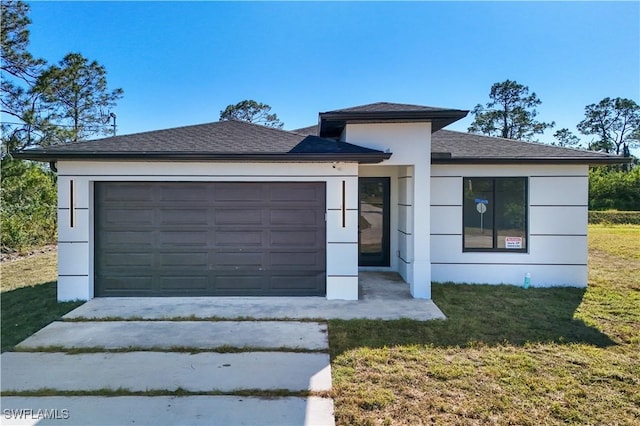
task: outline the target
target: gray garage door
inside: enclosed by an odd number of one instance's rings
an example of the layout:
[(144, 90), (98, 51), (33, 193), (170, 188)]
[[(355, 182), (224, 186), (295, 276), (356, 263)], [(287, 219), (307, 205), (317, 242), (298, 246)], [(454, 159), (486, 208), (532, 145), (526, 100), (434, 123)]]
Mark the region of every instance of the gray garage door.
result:
[(95, 283), (97, 296), (236, 296), (240, 295), (301, 296), (326, 294), (325, 269), (325, 183), (287, 183), (117, 182), (95, 183)]

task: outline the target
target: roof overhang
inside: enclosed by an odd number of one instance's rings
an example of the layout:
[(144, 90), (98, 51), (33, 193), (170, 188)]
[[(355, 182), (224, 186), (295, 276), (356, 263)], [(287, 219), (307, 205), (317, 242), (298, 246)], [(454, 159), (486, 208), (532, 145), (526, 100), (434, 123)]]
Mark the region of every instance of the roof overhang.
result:
[(339, 137), (347, 123), (370, 123), (393, 122), (430, 122), (432, 125), (431, 132), (434, 132), (465, 117), (469, 112), (465, 110), (449, 109), (443, 109), (439, 110), (380, 111), (348, 111), (326, 112), (319, 114), (320, 126), (320, 136), (332, 138)]
[(450, 153), (434, 152), (431, 156), (431, 163), (434, 164), (575, 164), (598, 165), (608, 165), (632, 162), (632, 158), (620, 157), (577, 157), (528, 157), (496, 158), (453, 157)]
[(72, 152), (37, 150), (28, 150), (12, 153), (14, 158), (45, 162), (66, 161), (156, 161), (208, 161), (227, 162), (231, 161), (244, 162), (353, 162), (365, 164), (374, 164), (379, 163), (390, 158), (391, 153), (378, 152), (372, 153), (213, 153), (191, 152), (110, 152)]

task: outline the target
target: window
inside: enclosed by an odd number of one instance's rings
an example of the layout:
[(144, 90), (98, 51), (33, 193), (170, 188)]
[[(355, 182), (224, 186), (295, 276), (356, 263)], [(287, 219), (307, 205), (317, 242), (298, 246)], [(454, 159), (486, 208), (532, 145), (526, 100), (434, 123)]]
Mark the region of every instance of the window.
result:
[(527, 252), (527, 178), (520, 177), (498, 178), (463, 178), (463, 251), (494, 251)]

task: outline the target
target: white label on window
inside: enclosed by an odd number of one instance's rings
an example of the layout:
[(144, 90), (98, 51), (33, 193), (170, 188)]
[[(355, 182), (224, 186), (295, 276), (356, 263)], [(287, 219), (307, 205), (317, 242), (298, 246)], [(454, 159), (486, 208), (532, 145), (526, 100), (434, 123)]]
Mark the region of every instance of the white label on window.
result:
[(505, 248), (508, 249), (521, 249), (522, 247), (522, 238), (520, 237), (505, 237)]

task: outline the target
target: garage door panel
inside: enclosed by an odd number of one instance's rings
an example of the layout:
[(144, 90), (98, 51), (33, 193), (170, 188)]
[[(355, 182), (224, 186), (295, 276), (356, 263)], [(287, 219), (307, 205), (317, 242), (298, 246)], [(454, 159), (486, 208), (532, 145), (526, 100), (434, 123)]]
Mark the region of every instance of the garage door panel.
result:
[(150, 253), (145, 253), (119, 252), (113, 253), (105, 252), (102, 258), (103, 265), (110, 268), (127, 267), (142, 267), (153, 268), (153, 255)]
[(154, 239), (153, 231), (118, 231), (110, 230), (102, 234), (101, 241), (104, 248), (129, 246), (129, 248), (145, 246), (150, 247), (153, 245)]
[(302, 184), (290, 187), (282, 186), (271, 186), (270, 200), (276, 202), (289, 202), (293, 201), (298, 202), (317, 202), (318, 198), (319, 198), (318, 189), (315, 184), (309, 183), (311, 184)]
[(323, 256), (315, 252), (305, 252), (298, 251), (294, 252), (273, 252), (270, 254), (271, 260), (270, 264), (271, 264), (274, 270), (282, 269), (289, 270), (297, 270), (301, 269), (306, 270), (314, 269), (318, 270), (322, 270)]
[(291, 295), (296, 295), (303, 296), (312, 295), (320, 283), (324, 283), (324, 275), (318, 276), (301, 276), (279, 275), (273, 275), (270, 280), (270, 289), (274, 294)]
[(230, 225), (262, 225), (263, 221), (263, 209), (259, 208), (236, 209), (224, 208), (219, 208), (214, 211), (215, 225), (219, 226)]
[(146, 276), (142, 277), (136, 276), (125, 276), (121, 277), (112, 275), (107, 277), (102, 277), (103, 287), (106, 293), (117, 293), (122, 294), (125, 292), (129, 293), (146, 292), (151, 292), (153, 289), (153, 280), (151, 276)]
[(272, 230), (270, 234), (270, 243), (272, 247), (316, 247), (318, 238), (317, 232), (314, 230)]
[(95, 187), (96, 295), (101, 296), (188, 296), (225, 295), (230, 296), (253, 295), (324, 295), (326, 291), (325, 183), (268, 183), (154, 182), (136, 183), (118, 182), (98, 183)]
[(296, 226), (307, 225), (315, 226), (319, 224), (319, 219), (317, 209), (307, 208), (299, 208), (277, 209), (278, 208), (270, 210), (270, 224), (273, 225)]
[(197, 290), (202, 294), (206, 293), (209, 281), (208, 275), (190, 276), (178, 275), (180, 276), (160, 276), (159, 280), (160, 290), (175, 290), (190, 291)]
[(263, 201), (265, 189), (263, 184), (247, 183), (217, 183), (215, 187), (214, 201), (223, 203), (231, 201), (235, 203), (239, 202), (243, 203), (259, 201)]
[(218, 252), (215, 257), (215, 264), (216, 268), (225, 269), (230, 269), (234, 270), (240, 267), (251, 267), (254, 269), (259, 269), (265, 262), (263, 252)]
[(113, 226), (117, 227), (126, 224), (141, 226), (153, 226), (154, 220), (154, 212), (152, 209), (130, 208), (126, 209), (120, 208), (112, 208), (104, 211), (103, 218), (105, 226)]
[(183, 208), (179, 209), (172, 209), (169, 208), (160, 210), (159, 214), (160, 220), (160, 225), (186, 225), (190, 226), (199, 225), (208, 225), (210, 214), (206, 208), (200, 209), (187, 209)]
[(253, 231), (249, 230), (235, 230), (233, 231), (219, 231), (215, 232), (215, 244), (221, 246), (243, 246), (254, 247), (258, 246), (260, 247), (264, 245), (265, 233), (263, 230), (257, 230)]
[(143, 183), (138, 184), (126, 183), (112, 183), (104, 188), (102, 195), (103, 200), (118, 203), (123, 203), (129, 201), (151, 201), (154, 196), (147, 185)]
[(160, 193), (158, 199), (160, 202), (174, 204), (172, 203), (187, 201), (194, 202), (197, 204), (206, 204), (209, 198), (208, 194), (211, 188), (195, 183), (187, 184), (186, 183), (179, 186), (172, 184), (159, 184)]
[(265, 285), (264, 275), (260, 274), (250, 275), (245, 274), (241, 275), (216, 275), (215, 284), (216, 291), (226, 295), (251, 295), (263, 292), (263, 288)]
[(158, 231), (158, 242), (160, 247), (187, 246), (206, 246), (208, 241), (208, 233), (196, 230), (189, 231), (185, 230), (172, 230), (170, 231)]
[(201, 267), (201, 269), (206, 270), (209, 263), (207, 252), (179, 252), (175, 253), (160, 253), (158, 257), (159, 259), (159, 268), (172, 268), (179, 267), (187, 269), (194, 269), (191, 267)]

